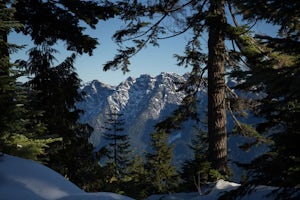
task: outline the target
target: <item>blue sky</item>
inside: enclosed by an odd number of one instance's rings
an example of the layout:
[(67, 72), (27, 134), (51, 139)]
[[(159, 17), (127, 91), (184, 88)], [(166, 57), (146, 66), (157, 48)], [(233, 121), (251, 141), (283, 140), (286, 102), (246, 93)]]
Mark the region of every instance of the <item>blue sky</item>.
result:
[[(88, 30), (85, 32), (93, 37), (97, 37), (100, 43), (94, 51), (93, 56), (83, 55), (79, 55), (76, 60), (75, 65), (80, 78), (84, 82), (88, 82), (96, 79), (104, 83), (113, 85), (117, 85), (126, 79), (130, 76), (137, 77), (143, 74), (148, 74), (155, 76), (163, 72), (174, 72), (182, 75), (190, 70), (177, 66), (175, 58), (172, 56), (176, 53), (179, 54), (183, 52), (185, 46), (186, 36), (182, 36), (166, 40), (162, 40), (159, 47), (153, 47), (150, 45), (145, 49), (131, 59), (130, 72), (125, 74), (121, 70), (113, 71), (109, 71), (105, 72), (102, 70), (103, 66), (107, 61), (112, 60), (118, 47), (111, 38), (115, 31), (119, 29), (122, 24), (117, 20), (110, 20), (106, 22), (100, 22), (95, 30)], [(11, 56), (12, 60), (19, 59), (27, 59), (27, 52), (30, 48), (32, 44), (30, 38), (22, 35), (21, 34), (11, 33), (8, 42), (20, 45), (26, 45), (26, 47)], [(62, 59), (71, 53), (66, 51), (63, 43), (61, 42), (55, 47), (60, 53), (55, 57), (59, 60)]]
[[(174, 72), (179, 74), (183, 74), (191, 70), (176, 65), (176, 60), (173, 55), (176, 54), (182, 54), (188, 37), (190, 36), (187, 34), (178, 37), (160, 41), (160, 47), (155, 47), (149, 46), (131, 59), (130, 72), (124, 75), (120, 70), (104, 72), (102, 68), (105, 63), (113, 58), (116, 52), (117, 46), (113, 41), (111, 37), (116, 30), (123, 26), (118, 20), (114, 19), (104, 22), (100, 22), (95, 30), (88, 29), (86, 33), (99, 39), (100, 44), (94, 51), (93, 56), (82, 55), (77, 58), (75, 65), (80, 78), (84, 82), (88, 82), (96, 79), (106, 84), (117, 85), (128, 77), (130, 76), (137, 77), (143, 74), (148, 74), (155, 76), (163, 72)], [(9, 38), (9, 42), (28, 46), (24, 49), (19, 51), (12, 56), (12, 60), (21, 58), (23, 59), (27, 59), (26, 53), (32, 44), (29, 37), (26, 37), (19, 34), (12, 33)], [(275, 31), (274, 26), (267, 24), (258, 24), (253, 28), (259, 33), (274, 34)], [(58, 59), (63, 59), (68, 53), (65, 49), (63, 43), (59, 43), (56, 47), (61, 54), (56, 55)], [(206, 39), (202, 38), (204, 46), (207, 42)]]
[(183, 52), (185, 45), (185, 40), (184, 36), (167, 40), (160, 41), (160, 47), (153, 47), (150, 45), (131, 59), (130, 72), (124, 75), (120, 70), (116, 71), (109, 71), (105, 72), (101, 69), (107, 61), (112, 60), (118, 47), (112, 40), (111, 35), (122, 26), (117, 20), (111, 20), (107, 22), (102, 22), (98, 24), (97, 29), (89, 32), (94, 37), (99, 38), (100, 45), (98, 47), (94, 52), (92, 57), (85, 55), (78, 59), (78, 72), (81, 78), (85, 81), (96, 79), (111, 84), (115, 85), (125, 80), (128, 76), (137, 77), (143, 74), (149, 74), (155, 76), (163, 72), (174, 72), (182, 74), (188, 71), (188, 70), (176, 65), (176, 61), (173, 57), (174, 54)]

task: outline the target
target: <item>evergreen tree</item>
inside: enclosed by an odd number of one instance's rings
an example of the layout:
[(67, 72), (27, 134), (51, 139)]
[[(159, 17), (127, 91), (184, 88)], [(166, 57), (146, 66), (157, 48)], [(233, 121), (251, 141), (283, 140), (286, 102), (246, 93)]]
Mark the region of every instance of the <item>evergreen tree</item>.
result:
[(1, 105), (0, 112), (0, 125), (1, 135), (8, 130), (13, 122), (12, 117), (16, 108), (16, 104), (13, 100), (14, 96), (16, 81), (16, 77), (12, 76), (11, 71), (11, 65), (9, 59), (9, 45), (7, 39), (8, 34), (10, 31), (16, 24), (13, 23), (13, 15), (14, 11), (7, 7), (7, 1), (1, 1), (0, 4), (0, 44), (0, 101)]
[[(1, 13), (2, 11), (2, 2), (10, 7), (16, 9), (11, 21), (18, 21), (22, 26), (15, 29), (18, 33), (29, 35), (36, 46), (30, 53), (29, 63), (23, 62), (21, 64), (33, 77), (28, 84), (30, 97), (30, 109), (33, 109), (33, 113), (40, 113), (35, 116), (37, 124), (44, 124), (46, 128), (44, 133), (42, 139), (50, 137), (62, 137), (62, 142), (57, 141), (51, 145), (47, 153), (48, 165), (69, 178), (80, 186), (87, 188), (91, 186), (82, 174), (86, 176), (91, 175), (93, 170), (97, 171), (98, 167), (96, 160), (92, 157), (93, 149), (88, 140), (91, 129), (88, 125), (77, 123), (79, 118), (80, 111), (75, 108), (74, 104), (81, 99), (80, 95), (77, 91), (80, 81), (73, 67), (73, 63), (77, 53), (81, 54), (86, 53), (92, 55), (93, 50), (98, 43), (96, 39), (89, 36), (83, 33), (86, 27), (84, 25), (94, 29), (99, 20), (105, 20), (114, 16), (116, 10), (109, 4), (105, 6), (93, 1), (51, 1), (29, 0), (22, 0), (18, 1), (1, 1)], [(72, 51), (71, 55), (62, 62), (55, 67), (54, 56), (56, 52), (51, 46), (55, 45), (58, 41), (62, 41), (66, 43), (67, 50)], [(9, 67), (1, 68), (1, 93), (11, 91), (7, 88), (15, 85), (15, 77), (9, 76), (11, 72)], [(12, 101), (16, 96), (11, 93), (3, 98), (4, 105), (8, 103), (4, 111), (0, 115), (5, 118), (0, 123), (7, 121), (6, 116), (12, 116), (15, 114), (11, 108), (16, 106), (17, 102)], [(4, 30), (3, 35), (1, 29), (1, 41), (5, 41), (9, 30), (7, 25)], [(10, 52), (6, 44), (1, 47), (7, 57)], [(4, 11), (0, 18), (9, 16), (13, 15), (7, 15)], [(91, 167), (85, 166), (89, 163), (94, 163)], [(12, 122), (15, 120), (8, 120)]]
[(45, 162), (47, 161), (45, 158), (45, 154), (50, 144), (57, 141), (60, 141), (60, 138), (55, 138), (47, 137), (43, 136), (47, 129), (44, 123), (40, 120), (40, 116), (42, 116), (42, 113), (34, 109), (31, 104), (32, 103), (29, 99), (29, 93), (26, 86), (20, 83), (18, 83), (15, 92), (16, 97), (14, 97), (16, 104), (17, 102), (14, 119), (15, 121), (13, 128), (3, 134), (0, 139), (3, 149), (5, 153), (29, 159)]
[[(112, 61), (107, 62), (104, 66), (104, 70), (115, 69), (120, 69), (124, 72), (129, 71), (130, 58), (139, 52), (149, 44), (155, 46), (159, 46), (159, 41), (165, 39), (171, 38), (186, 33), (193, 33), (187, 42), (184, 56), (180, 56), (176, 55), (180, 65), (186, 66), (192, 66), (192, 76), (194, 91), (197, 91), (200, 86), (204, 85), (208, 87), (208, 123), (209, 159), (213, 168), (223, 173), (228, 173), (227, 162), (227, 141), (226, 118), (226, 93), (227, 87), (225, 83), (225, 66), (234, 66), (234, 62), (239, 62), (232, 52), (226, 50), (225, 43), (225, 39), (231, 40), (233, 44), (245, 39), (240, 37), (241, 34), (249, 31), (250, 26), (244, 26), (237, 28), (234, 23), (230, 23), (225, 12), (225, 6), (237, 3), (233, 1), (217, 0), (202, 1), (194, 0), (183, 2), (175, 0), (169, 1), (156, 1), (152, 2), (134, 1), (120, 1), (116, 2), (116, 6), (118, 6), (120, 11), (120, 18), (128, 22), (127, 27), (115, 33), (114, 38), (119, 45), (124, 44), (124, 48), (120, 48), (117, 54)], [(207, 54), (202, 49), (201, 39), (205, 34), (206, 31), (208, 33)], [(188, 105), (189, 101), (187, 97), (183, 103), (188, 103), (184, 106), (189, 110)], [(128, 47), (126, 41), (132, 42)], [(208, 75), (207, 79), (203, 78), (206, 73)], [(184, 112), (178, 115), (185, 116)], [(229, 45), (228, 50), (232, 49)], [(197, 77), (202, 80), (194, 79)], [(171, 24), (171, 27), (165, 24)], [(180, 119), (187, 119), (185, 117)]]
[(37, 110), (43, 110), (43, 114), (39, 119), (46, 124), (47, 130), (44, 137), (61, 137), (63, 140), (54, 143), (48, 151), (48, 166), (67, 177), (72, 181), (82, 187), (88, 189), (89, 180), (84, 179), (91, 173), (91, 167), (97, 168), (96, 161), (93, 155), (93, 148), (88, 139), (93, 129), (87, 124), (82, 124), (78, 122), (80, 115), (82, 111), (77, 109), (75, 106), (76, 101), (80, 101), (82, 97), (78, 90), (80, 84), (80, 80), (77, 75), (73, 66), (75, 55), (72, 55), (63, 62), (53, 67), (55, 50), (46, 44), (32, 49), (30, 52), (30, 60), (24, 64), (29, 74), (34, 76), (28, 83), (31, 89), (36, 92), (34, 98), (39, 100), (32, 103), (32, 106)]
[(9, 154), (36, 160), (41, 160), (40, 156), (44, 153), (45, 148), (54, 140), (42, 138), (41, 135), (44, 132), (45, 128), (44, 124), (38, 120), (38, 117), (41, 113), (32, 109), (31, 102), (28, 97), (30, 95), (26, 86), (16, 82), (17, 78), (23, 73), (17, 68), (17, 64), (11, 64), (9, 54), (16, 51), (21, 47), (8, 43), (7, 38), (8, 35), (12, 29), (16, 29), (21, 27), (21, 24), (14, 19), (15, 9), (11, 5), (11, 1), (1, 1), (0, 4), (0, 77), (0, 102), (1, 106), (0, 111), (0, 150)]
[(173, 153), (173, 147), (168, 145), (169, 134), (164, 131), (166, 130), (160, 129), (156, 129), (158, 130), (151, 135), (151, 142), (150, 144), (152, 148), (152, 152), (146, 154), (146, 161), (145, 168), (147, 176), (146, 182), (147, 184), (147, 189), (149, 194), (163, 193), (174, 192), (179, 184), (179, 177), (177, 173), (176, 168), (172, 163)]
[(124, 180), (121, 184), (121, 190), (124, 191), (125, 195), (129, 196), (135, 199), (145, 199), (149, 194), (147, 190), (148, 185), (146, 181), (144, 180), (147, 180), (147, 175), (145, 167), (145, 162), (144, 160), (141, 156), (137, 155), (135, 157), (134, 155), (131, 165), (128, 166), (128, 170), (129, 174), (127, 175), (127, 179)]
[(244, 84), (239, 85), (239, 88), (252, 91), (264, 93), (263, 99), (260, 99), (256, 111), (257, 115), (265, 118), (267, 120), (258, 125), (256, 130), (270, 140), (268, 151), (255, 159), (249, 164), (242, 165), (249, 171), (250, 180), (246, 183), (244, 187), (232, 193), (230, 198), (242, 195), (257, 185), (269, 185), (282, 187), (275, 191), (275, 199), (299, 199), (299, 194), (296, 188), (299, 187), (300, 167), (300, 156), (297, 145), (300, 141), (300, 135), (298, 118), (299, 118), (299, 74), (300, 55), (299, 42), (299, 13), (300, 5), (298, 1), (288, 1), (290, 2), (276, 0), (272, 1), (261, 0), (256, 2), (248, 1), (238, 2), (240, 12), (243, 13), (246, 20), (260, 20), (269, 22), (280, 27), (279, 28), (277, 35), (273, 37), (264, 35), (256, 35), (256, 40), (260, 47), (249, 45), (244, 47), (251, 50), (246, 58), (248, 68), (242, 73), (236, 73), (235, 75), (245, 80)]
[(114, 192), (127, 195), (133, 197), (137, 199), (144, 199), (147, 195), (147, 184), (145, 183), (146, 175), (143, 159), (139, 156), (134, 157), (130, 148), (130, 144), (128, 135), (122, 134), (124, 123), (123, 115), (115, 110), (108, 114), (107, 115), (108, 119), (106, 119), (104, 128), (106, 131), (104, 134), (104, 138), (109, 141), (107, 147), (102, 148), (105, 155), (109, 158), (104, 166), (106, 170), (107, 177), (105, 186), (102, 187), (104, 191)]
[(105, 122), (105, 127), (103, 128), (107, 131), (104, 134), (104, 138), (109, 141), (108, 148), (108, 158), (111, 160), (114, 167), (114, 176), (117, 180), (121, 180), (123, 178), (128, 174), (127, 171), (127, 167), (131, 164), (130, 157), (130, 152), (131, 154), (129, 139), (128, 135), (120, 133), (124, 130), (124, 124), (123, 113), (118, 113), (115, 109), (114, 111), (106, 115), (109, 117)]
[(247, 81), (239, 87), (247, 89), (256, 87), (257, 90), (266, 93), (265, 97), (261, 100), (257, 115), (265, 117), (266, 122), (262, 123), (257, 126), (258, 131), (265, 134), (272, 142), (268, 152), (254, 160), (250, 167), (254, 182), (261, 184), (289, 187), (298, 187), (300, 174), (300, 156), (297, 145), (300, 141), (300, 132), (298, 119), (300, 115), (299, 104), (300, 91), (298, 86), (300, 72), (299, 68), (300, 60), (299, 38), (300, 34), (299, 21), (299, 15), (300, 5), (298, 1), (285, 2), (276, 0), (270, 2), (262, 0), (263, 1), (253, 2), (248, 1), (239, 4), (241, 12), (245, 14), (245, 19), (250, 20), (261, 20), (268, 21), (279, 26), (278, 34), (276, 37), (257, 35), (256, 37), (264, 46), (264, 51), (255, 54), (257, 58), (263, 58), (264, 62), (264, 66), (257, 64), (252, 57), (248, 57), (249, 69), (244, 77)]
[(211, 162), (213, 168), (218, 170), (223, 173), (227, 173), (227, 144), (226, 121), (225, 92), (225, 32), (224, 27), (226, 23), (225, 10), (225, 0), (210, 0), (209, 14), (208, 19), (206, 19), (209, 31), (208, 48), (208, 60), (207, 64), (208, 70), (208, 135), (209, 145), (208, 149), (209, 153), (209, 159)]

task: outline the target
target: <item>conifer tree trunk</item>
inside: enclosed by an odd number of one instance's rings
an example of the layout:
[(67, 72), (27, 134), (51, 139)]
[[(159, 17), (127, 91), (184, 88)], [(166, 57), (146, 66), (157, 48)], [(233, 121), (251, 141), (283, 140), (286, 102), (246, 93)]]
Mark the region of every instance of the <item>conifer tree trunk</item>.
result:
[(207, 24), (209, 28), (208, 51), (208, 126), (209, 148), (209, 159), (212, 163), (212, 167), (220, 172), (226, 172), (227, 164), (227, 146), (226, 123), (225, 93), (225, 68), (224, 64), (225, 60), (225, 46), (224, 39), (225, 41), (224, 32), (224, 26), (226, 21), (225, 14), (225, 5), (224, 0), (210, 0), (210, 16), (208, 17)]

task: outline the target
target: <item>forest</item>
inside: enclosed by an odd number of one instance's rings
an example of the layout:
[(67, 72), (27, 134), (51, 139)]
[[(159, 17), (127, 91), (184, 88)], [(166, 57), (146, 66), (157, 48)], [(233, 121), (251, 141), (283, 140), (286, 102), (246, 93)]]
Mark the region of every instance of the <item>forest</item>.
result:
[[(254, 159), (251, 163), (236, 163), (245, 169), (245, 177), (240, 188), (225, 195), (223, 199), (236, 199), (258, 185), (281, 187), (286, 189), (276, 192), (276, 199), (285, 199), (292, 196), (300, 186), (300, 152), (298, 148), (300, 141), (299, 111), (300, 81), (300, 2), (296, 0), (285, 1), (279, 0), (172, 0), (148, 1), (128, 0), (124, 1), (78, 0), (0, 0), (0, 152), (37, 161), (56, 171), (85, 191), (92, 192), (107, 191), (126, 195), (136, 199), (142, 199), (153, 194), (199, 191), (201, 185), (222, 179), (229, 180), (233, 173), (228, 165), (228, 150), (227, 146), (228, 134), (239, 134), (252, 139), (240, 147), (245, 150), (259, 144), (268, 144), (268, 151)], [(152, 152), (145, 152), (143, 157), (132, 154), (129, 138), (122, 134), (123, 115), (114, 111), (108, 113), (104, 128), (110, 132), (106, 137), (110, 141), (109, 145), (96, 151), (88, 140), (94, 128), (79, 120), (83, 111), (76, 107), (76, 102), (80, 102), (86, 94), (77, 92), (82, 83), (74, 65), (77, 57), (86, 54), (93, 57), (93, 52), (99, 44), (98, 39), (86, 34), (85, 29), (96, 29), (97, 23), (117, 18), (127, 24), (111, 36), (118, 45), (117, 53), (103, 67), (103, 71), (120, 70), (125, 73), (129, 71), (131, 59), (150, 45), (158, 48), (161, 41), (189, 33), (184, 52), (174, 56), (179, 66), (192, 68), (187, 81), (179, 84), (179, 90), (185, 91), (186, 95), (181, 104), (172, 114), (155, 126), (155, 132), (150, 135)], [(186, 161), (179, 171), (173, 164), (172, 145), (168, 145), (168, 136), (187, 120), (194, 120), (204, 122), (207, 129), (199, 130), (191, 146), (195, 159)], [(11, 32), (30, 37), (34, 46), (27, 52), (27, 59), (11, 60), (11, 55), (24, 47), (7, 40)], [(197, 92), (201, 88), (207, 88), (208, 94), (207, 114), (205, 119), (199, 119), (197, 112)], [(257, 23), (266, 23), (278, 27), (276, 35), (263, 35), (254, 32), (253, 26)], [(55, 62), (56, 43), (63, 43), (70, 54), (59, 63)], [(241, 120), (250, 111), (266, 120), (254, 126), (245, 123)], [(248, 99), (235, 93), (236, 89), (249, 93), (263, 93), (262, 99)], [(231, 115), (236, 123), (233, 130), (226, 130), (227, 114)], [(233, 88), (226, 85), (226, 79), (238, 79), (240, 83)], [(202, 44), (203, 34), (208, 36), (207, 44)], [(23, 75), (30, 78), (24, 82), (18, 81)], [(105, 157), (106, 163), (98, 162)]]

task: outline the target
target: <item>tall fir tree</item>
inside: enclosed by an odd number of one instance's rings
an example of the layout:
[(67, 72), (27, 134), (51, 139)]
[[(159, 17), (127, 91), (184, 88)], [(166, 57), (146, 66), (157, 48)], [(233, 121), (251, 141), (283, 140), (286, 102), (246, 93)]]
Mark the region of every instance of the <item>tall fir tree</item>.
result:
[[(159, 46), (158, 39), (174, 37), (190, 30), (194, 31), (194, 35), (187, 46), (192, 46), (193, 52), (189, 51), (188, 54), (198, 55), (198, 49), (193, 48), (195, 42), (202, 33), (206, 26), (209, 32), (208, 52), (209, 50), (207, 65), (208, 77), (209, 118), (208, 120), (210, 125), (209, 132), (209, 139), (210, 159), (214, 168), (225, 173), (227, 168), (227, 145), (225, 103), (225, 45), (224, 47), (226, 22), (225, 13), (225, 1), (218, 1), (212, 0), (210, 1), (191, 1), (184, 3), (176, 1), (162, 1), (148, 4), (148, 5), (135, 1), (126, 3), (120, 2), (116, 3), (121, 7), (122, 13), (122, 19), (129, 21), (127, 29), (118, 31), (114, 36), (117, 42), (121, 43), (131, 38), (136, 46), (120, 50), (118, 55), (116, 55), (114, 60), (109, 62), (104, 66), (104, 70), (120, 67), (124, 72), (128, 71), (129, 59), (149, 43), (155, 46)], [(168, 19), (172, 20), (176, 25), (176, 21), (184, 22), (179, 24), (179, 29), (173, 29), (169, 31), (168, 27), (164, 27), (162, 22)], [(140, 19), (143, 15), (152, 18), (157, 14), (159, 15), (153, 23), (146, 20)], [(191, 10), (190, 15), (187, 15), (187, 10)], [(195, 61), (202, 58), (194, 57)], [(207, 5), (209, 9), (205, 10)]]
[[(82, 98), (77, 92), (80, 81), (72, 65), (77, 53), (81, 54), (85, 53), (92, 55), (93, 50), (98, 44), (97, 39), (83, 33), (86, 26), (95, 29), (99, 20), (105, 20), (114, 16), (117, 11), (110, 5), (105, 5), (92, 1), (51, 1), (29, 0), (22, 0), (18, 1), (5, 1), (10, 7), (16, 9), (13, 17), (13, 21), (18, 21), (22, 26), (15, 29), (17, 33), (30, 36), (36, 47), (30, 51), (30, 59), (28, 63), (21, 62), (21, 65), (26, 67), (27, 72), (35, 77), (29, 83), (30, 99), (30, 107), (35, 112), (41, 113), (44, 115), (37, 115), (36, 120), (46, 126), (45, 137), (61, 137), (63, 141), (54, 143), (48, 150), (48, 165), (57, 170), (68, 177), (78, 185), (87, 188), (95, 188), (89, 184), (89, 180), (85, 180), (83, 174), (88, 176), (92, 174), (93, 169), (97, 170), (98, 165), (92, 155), (93, 151), (92, 145), (88, 141), (88, 137), (91, 130), (89, 126), (77, 123), (80, 111), (75, 108), (74, 103)], [(66, 58), (62, 63), (55, 66), (54, 60), (55, 50), (50, 47), (54, 45), (59, 41), (64, 42), (68, 51), (72, 52), (70, 57)], [(0, 115), (9, 116), (13, 109), (6, 109)], [(1, 46), (8, 55), (10, 53), (7, 46)], [(5, 68), (5, 75), (0, 78), (5, 77), (10, 72), (8, 68)], [(88, 163), (92, 163), (93, 168), (87, 167)], [(7, 108), (11, 105), (17, 102), (11, 101)], [(5, 78), (5, 84), (11, 81)], [(6, 96), (10, 101), (12, 97)], [(39, 97), (39, 101), (35, 100)]]
[(16, 84), (16, 77), (12, 76), (11, 70), (12, 66), (9, 60), (9, 44), (7, 40), (8, 35), (11, 30), (15, 25), (13, 15), (14, 11), (10, 8), (7, 7), (8, 1), (1, 1), (0, 20), (0, 60), (0, 101), (1, 105), (0, 112), (0, 125), (1, 135), (8, 130), (13, 122), (12, 117), (16, 108), (16, 104), (13, 100), (15, 95), (14, 95)]
[[(226, 125), (227, 87), (225, 83), (225, 67), (230, 67), (236, 62), (238, 62), (237, 58), (229, 51), (233, 46), (225, 46), (225, 39), (231, 40), (232, 44), (245, 39), (240, 37), (241, 33), (248, 32), (252, 28), (247, 25), (238, 28), (226, 18), (231, 16), (226, 14), (225, 6), (236, 5), (236, 1), (214, 0), (193, 0), (186, 2), (172, 0), (170, 1), (157, 1), (153, 2), (133, 1), (118, 1), (114, 4), (120, 8), (120, 18), (128, 22), (127, 27), (116, 32), (114, 38), (117, 43), (124, 46), (124, 48), (120, 48), (112, 61), (107, 62), (104, 66), (104, 70), (115, 69), (120, 69), (124, 72), (129, 71), (130, 59), (148, 45), (158, 46), (161, 40), (170, 38), (187, 33), (192, 33), (187, 42), (183, 57), (176, 55), (180, 65), (187, 67), (192, 65), (192, 78), (195, 91), (203, 82), (208, 88), (208, 123), (209, 159), (213, 168), (223, 173), (228, 173), (227, 162), (227, 134)], [(200, 38), (208, 33), (207, 54), (203, 49), (203, 45)], [(188, 110), (188, 98), (183, 103)], [(131, 46), (127, 45), (126, 41), (132, 41)], [(195, 80), (196, 76), (202, 80)], [(203, 78), (206, 73), (207, 79)], [(182, 113), (181, 116), (186, 114)]]
[(13, 155), (20, 156), (31, 159), (42, 161), (43, 160), (39, 157), (44, 154), (45, 148), (49, 146), (47, 145), (55, 140), (42, 138), (42, 134), (45, 130), (45, 126), (38, 118), (41, 113), (32, 109), (31, 102), (29, 98), (30, 93), (27, 87), (17, 82), (17, 78), (23, 74), (18, 68), (16, 63), (12, 64), (10, 61), (10, 53), (18, 51), (21, 47), (7, 42), (8, 35), (12, 30), (21, 28), (21, 24), (15, 20), (15, 9), (11, 5), (12, 1), (1, 1), (0, 8), (1, 6), (0, 21), (0, 66), (0, 101), (1, 105), (0, 112), (0, 151)]
[(227, 173), (227, 143), (226, 120), (225, 82), (225, 34), (225, 30), (224, 28), (226, 24), (225, 7), (225, 0), (210, 0), (209, 14), (206, 20), (208, 27), (209, 31), (208, 40), (208, 60), (207, 64), (208, 72), (208, 137), (209, 145), (208, 149), (209, 153), (209, 159), (212, 164), (213, 168), (218, 170), (223, 173)]
[(130, 154), (131, 153), (129, 137), (128, 135), (122, 133), (124, 129), (124, 126), (125, 122), (123, 116), (125, 115), (121, 113), (119, 113), (115, 110), (110, 113), (107, 114), (108, 119), (106, 119), (104, 128), (106, 132), (104, 134), (104, 138), (109, 141), (108, 148), (108, 157), (113, 166), (114, 170), (114, 178), (118, 179), (117, 180), (117, 181), (121, 181), (127, 175), (128, 175), (127, 169), (131, 163)]
[(46, 44), (33, 48), (30, 52), (30, 57), (28, 61), (24, 63), (24, 67), (33, 78), (28, 83), (31, 90), (36, 92), (34, 97), (32, 93), (32, 98), (39, 99), (31, 104), (37, 110), (42, 110), (43, 114), (39, 119), (46, 124), (47, 130), (45, 134), (44, 132), (45, 137), (59, 137), (63, 140), (55, 142), (47, 152), (48, 156), (47, 165), (67, 177), (75, 183), (84, 188), (88, 188), (88, 184), (89, 180), (85, 180), (85, 175), (92, 173), (89, 165), (97, 168), (96, 161), (93, 155), (93, 148), (88, 139), (93, 129), (87, 124), (82, 124), (78, 122), (81, 111), (75, 107), (75, 103), (81, 100), (81, 94), (77, 92), (80, 85), (80, 80), (78, 77), (73, 65), (75, 58), (75, 53), (57, 66), (53, 65), (55, 59), (54, 54), (57, 51)]

